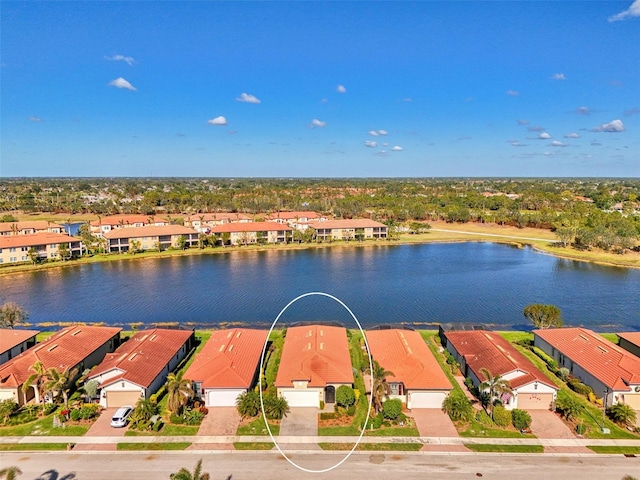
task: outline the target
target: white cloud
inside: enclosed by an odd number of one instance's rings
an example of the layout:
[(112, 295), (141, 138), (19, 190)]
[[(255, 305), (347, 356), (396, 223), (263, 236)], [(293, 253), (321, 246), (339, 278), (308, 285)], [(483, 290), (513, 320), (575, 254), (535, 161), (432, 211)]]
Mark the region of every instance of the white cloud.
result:
[(403, 147), (397, 145), (391, 148), (392, 151), (402, 151), (403, 149)]
[(378, 129), (378, 134), (384, 136), (388, 135), (388, 132), (386, 130), (380, 129), (379, 131)]
[(513, 140), (509, 142), (511, 143), (510, 144), (515, 147), (523, 147), (527, 145), (523, 144), (517, 140)]
[(549, 145), (549, 146), (558, 147), (568, 147), (568, 145), (560, 141), (556, 140), (553, 140)]
[(43, 119), (41, 117), (35, 116), (29, 116), (28, 119), (29, 121), (39, 123), (39, 122), (43, 122)]
[(377, 131), (373, 130), (372, 130), (368, 132), (368, 135), (373, 136), (377, 136), (379, 135)]
[(564, 138), (580, 138), (580, 136), (579, 134), (575, 132), (571, 132), (571, 133), (564, 135)]
[(343, 85), (339, 85), (336, 87), (336, 91), (339, 93), (346, 93), (346, 87)]
[(542, 126), (529, 126), (531, 127), (527, 127), (528, 132), (529, 131), (536, 132), (541, 132), (545, 130), (546, 129)]
[(131, 66), (135, 63), (136, 63), (134, 58), (129, 56), (120, 55), (106, 56), (105, 54), (104, 59), (105, 59), (109, 61), (123, 61), (129, 65)]
[(520, 94), (520, 92), (513, 90), (508, 90), (506, 93), (507, 95), (512, 96), (519, 96)]
[(522, 126), (523, 125), (528, 125), (529, 123), (529, 121), (525, 119), (518, 119), (517, 122), (517, 124)]
[(313, 119), (311, 123), (311, 127), (314, 128), (321, 128), (326, 126), (326, 122), (317, 119)]
[(243, 93), (238, 97), (236, 99), (237, 101), (245, 103), (258, 104), (262, 103), (261, 102), (258, 98), (253, 95), (245, 93)]
[(554, 80), (566, 80), (566, 76), (562, 73), (555, 73), (551, 78)]
[(575, 112), (581, 115), (586, 115), (584, 116), (590, 115), (591, 111), (589, 107), (585, 106), (581, 106), (576, 109)]
[(592, 129), (592, 131), (597, 132), (607, 132), (609, 133), (622, 132), (626, 130), (622, 121), (618, 119), (608, 122)]
[(614, 22), (623, 20), (629, 17), (640, 17), (640, 0), (635, 0), (629, 8), (613, 16), (609, 17), (608, 22)]
[(377, 147), (377, 143), (376, 141), (372, 141), (368, 140), (364, 142), (364, 144), (365, 146), (371, 148), (375, 148)]
[(549, 133), (545, 132), (541, 132), (538, 138), (541, 139), (551, 139), (552, 137)]
[(387, 142), (383, 142), (380, 144), (382, 147), (386, 147), (389, 146), (389, 143)]
[(113, 86), (117, 88), (123, 89), (127, 89), (133, 91), (137, 91), (137, 89), (129, 82), (125, 79), (121, 77), (118, 78), (113, 80), (108, 83), (109, 86)]
[(211, 119), (206, 122), (210, 125), (221, 126), (227, 125), (227, 121), (226, 117), (222, 116), (218, 116), (216, 117)]

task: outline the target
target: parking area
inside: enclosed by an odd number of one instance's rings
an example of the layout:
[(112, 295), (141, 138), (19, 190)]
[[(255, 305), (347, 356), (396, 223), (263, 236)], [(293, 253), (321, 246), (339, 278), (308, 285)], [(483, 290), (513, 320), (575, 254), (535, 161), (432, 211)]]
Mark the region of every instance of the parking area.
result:
[(316, 436), (318, 431), (318, 409), (313, 407), (292, 407), (289, 414), (281, 420), (279, 436)]
[(415, 408), (411, 410), (410, 416), (413, 417), (421, 437), (457, 437), (458, 433), (449, 416), (440, 409), (425, 409)]
[(572, 432), (556, 414), (548, 410), (535, 410), (527, 410), (532, 419), (531, 432), (539, 438), (554, 439), (575, 439), (576, 435)]
[(110, 426), (111, 418), (118, 408), (108, 408), (103, 410), (98, 418), (87, 432), (85, 436), (124, 436), (128, 428), (129, 427), (119, 428), (114, 428)]
[(236, 407), (208, 407), (208, 413), (203, 420), (198, 431), (198, 436), (231, 436), (235, 435), (241, 419)]

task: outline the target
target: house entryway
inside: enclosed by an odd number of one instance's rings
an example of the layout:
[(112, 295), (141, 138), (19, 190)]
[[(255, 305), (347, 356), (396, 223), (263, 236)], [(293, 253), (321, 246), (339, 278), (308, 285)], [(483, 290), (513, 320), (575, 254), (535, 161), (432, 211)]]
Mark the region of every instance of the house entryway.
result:
[(336, 391), (334, 386), (330, 385), (324, 388), (324, 400), (325, 404), (331, 404), (335, 403), (335, 397)]

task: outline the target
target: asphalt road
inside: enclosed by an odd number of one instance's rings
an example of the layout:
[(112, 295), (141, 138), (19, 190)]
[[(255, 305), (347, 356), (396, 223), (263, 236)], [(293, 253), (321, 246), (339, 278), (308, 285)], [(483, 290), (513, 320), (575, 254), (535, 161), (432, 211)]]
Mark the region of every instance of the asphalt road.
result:
[[(18, 480), (87, 480), (168, 479), (170, 473), (178, 471), (182, 467), (193, 468), (198, 459), (202, 458), (204, 471), (209, 472), (212, 480), (350, 479), (362, 478), (391, 479), (443, 479), (450, 480), (479, 478), (504, 480), (537, 479), (583, 480), (588, 478), (601, 480), (620, 479), (625, 475), (640, 476), (640, 458), (626, 458), (622, 456), (568, 456), (497, 454), (442, 454), (429, 452), (407, 453), (356, 452), (341, 465), (326, 473), (307, 473), (290, 464), (276, 452), (250, 452), (230, 451), (200, 452), (165, 452), (88, 452), (84, 453), (66, 452), (29, 453), (25, 452), (0, 452), (0, 468), (15, 464), (24, 472)], [(344, 456), (334, 453), (293, 453), (291, 459), (306, 469), (319, 470), (329, 468), (339, 462)]]

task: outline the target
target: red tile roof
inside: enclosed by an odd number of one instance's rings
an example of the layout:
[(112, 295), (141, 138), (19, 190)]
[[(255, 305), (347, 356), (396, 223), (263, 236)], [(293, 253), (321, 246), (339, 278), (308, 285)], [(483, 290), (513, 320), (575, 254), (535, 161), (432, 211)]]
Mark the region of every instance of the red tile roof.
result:
[(288, 328), (286, 335), (280, 364), (275, 384), (278, 387), (291, 387), (294, 380), (308, 380), (308, 387), (323, 387), (328, 384), (337, 383), (353, 384), (353, 372), (345, 328), (332, 326), (314, 325), (308, 325)]
[(77, 325), (64, 328), (44, 341), (27, 350), (6, 363), (0, 366), (0, 387), (19, 387), (31, 374), (30, 367), (40, 360), (46, 368), (55, 367), (61, 369), (74, 367), (120, 332), (123, 329), (116, 327), (109, 327)]
[(640, 332), (626, 332), (622, 333), (617, 334), (620, 338), (624, 339), (628, 342), (640, 348)]
[(50, 244), (71, 243), (81, 242), (81, 239), (60, 233), (42, 232), (41, 233), (17, 235), (4, 235), (0, 236), (0, 248), (6, 248), (29, 247)]
[(509, 342), (497, 333), (479, 330), (472, 331), (454, 331), (445, 333), (448, 342), (452, 344), (456, 351), (463, 356), (468, 366), (481, 381), (487, 380), (480, 370), (485, 367), (492, 375), (504, 376), (519, 369), (523, 374), (508, 381), (513, 389), (537, 381), (557, 390), (558, 388), (529, 360), (523, 355)]
[(292, 231), (293, 229), (286, 225), (280, 224), (276, 222), (249, 222), (247, 223), (230, 223), (216, 226), (211, 229), (211, 234), (220, 233), (243, 232), (282, 231)]
[(251, 388), (256, 370), (259, 364), (263, 348), (267, 338), (268, 332), (263, 330), (237, 328), (233, 329), (214, 331), (209, 339), (202, 349), (196, 356), (192, 364), (185, 373), (183, 377), (196, 382), (201, 382), (203, 388)]
[(169, 221), (159, 216), (136, 214), (117, 214), (115, 215), (105, 216), (98, 220), (90, 222), (91, 226), (97, 227), (104, 225), (110, 225), (115, 227), (132, 225), (138, 223), (154, 225), (155, 224), (169, 224)]
[(33, 221), (5, 222), (0, 222), (0, 232), (12, 232), (15, 227), (18, 231), (26, 229), (43, 230), (47, 230), (50, 228), (58, 228), (63, 229), (63, 226), (59, 224), (42, 220), (37, 220)]
[(193, 221), (202, 221), (206, 222), (215, 221), (229, 220), (231, 222), (238, 222), (242, 220), (251, 220), (250, 216), (240, 213), (222, 212), (213, 213), (195, 214), (189, 216), (184, 220)]
[(367, 331), (366, 336), (373, 358), (386, 370), (391, 371), (394, 375), (387, 377), (387, 382), (402, 382), (407, 389), (424, 389), (451, 390), (452, 386), (421, 336), (418, 332), (409, 330), (392, 329), (384, 330)]
[(33, 330), (9, 329), (0, 329), (0, 354), (6, 352), (11, 349), (30, 339), (41, 332)]
[(342, 220), (329, 220), (321, 222), (316, 222), (309, 225), (313, 228), (320, 229), (338, 229), (361, 228), (387, 228), (387, 226), (379, 222), (368, 219), (344, 219)]
[(271, 213), (268, 218), (272, 219), (293, 220), (299, 219), (301, 218), (314, 219), (321, 218), (319, 214), (313, 211), (290, 211), (284, 212)]
[(193, 335), (193, 331), (164, 329), (141, 330), (135, 334), (115, 351), (106, 355), (103, 361), (91, 371), (88, 378), (94, 378), (111, 370), (115, 369), (123, 372), (115, 378), (111, 378), (102, 382), (101, 387), (111, 384), (118, 380), (124, 379), (146, 389), (176, 355), (182, 347)]
[(172, 235), (187, 235), (189, 234), (198, 235), (198, 232), (190, 228), (180, 225), (161, 225), (163, 226), (147, 225), (149, 226), (137, 227), (132, 227), (115, 229), (104, 233), (104, 237), (108, 239), (136, 238), (143, 237), (150, 237)]
[(582, 328), (560, 328), (556, 329), (534, 330), (533, 333), (551, 345), (594, 377), (611, 389), (619, 391), (629, 390), (629, 383), (640, 384), (640, 359), (623, 349), (590, 330)]

